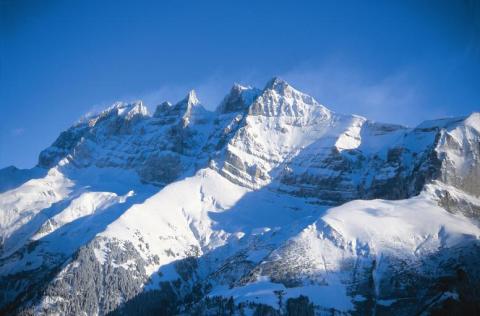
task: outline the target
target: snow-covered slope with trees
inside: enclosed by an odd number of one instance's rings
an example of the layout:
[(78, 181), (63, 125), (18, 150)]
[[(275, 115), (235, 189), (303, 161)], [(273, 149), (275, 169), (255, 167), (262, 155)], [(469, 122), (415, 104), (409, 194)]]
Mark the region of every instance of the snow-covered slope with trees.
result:
[(408, 315), (440, 312), (475, 313), (480, 309), (480, 113), (474, 113), (467, 117), (427, 121), (414, 128), (374, 122), (360, 116), (335, 113), (276, 77), (262, 89), (234, 85), (215, 112), (205, 110), (193, 91), (175, 105), (165, 102), (158, 106), (152, 116), (141, 102), (116, 104), (100, 113), (80, 120), (40, 154), (38, 166), (28, 171), (10, 167), (0, 170), (0, 309), (3, 314), (71, 315), (140, 314), (260, 315), (363, 314), (385, 314)]

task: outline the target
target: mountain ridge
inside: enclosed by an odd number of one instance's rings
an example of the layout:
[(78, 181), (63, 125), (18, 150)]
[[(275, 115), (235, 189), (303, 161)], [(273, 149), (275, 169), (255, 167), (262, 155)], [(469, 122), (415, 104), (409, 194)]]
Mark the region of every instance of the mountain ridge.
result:
[[(286, 313), (279, 294), (294, 304), (299, 295), (305, 295), (313, 304), (315, 313), (365, 314), (392, 313), (403, 315), (434, 312), (451, 306), (468, 310), (478, 308), (480, 272), (476, 266), (480, 247), (480, 112), (465, 117), (427, 121), (413, 128), (374, 122), (360, 116), (337, 114), (279, 78), (273, 78), (262, 90), (235, 84), (214, 112), (205, 110), (193, 91), (176, 104), (161, 103), (151, 115), (142, 102), (118, 103), (62, 132), (56, 141), (39, 155), (39, 165), (28, 172), (9, 168), (0, 170), (2, 189), (0, 193), (0, 279), (5, 286), (0, 292), (0, 309), (3, 313), (66, 314), (129, 314), (159, 312), (170, 314), (217, 314), (229, 304), (230, 314), (270, 312)], [(456, 277), (461, 269), (468, 280)]]

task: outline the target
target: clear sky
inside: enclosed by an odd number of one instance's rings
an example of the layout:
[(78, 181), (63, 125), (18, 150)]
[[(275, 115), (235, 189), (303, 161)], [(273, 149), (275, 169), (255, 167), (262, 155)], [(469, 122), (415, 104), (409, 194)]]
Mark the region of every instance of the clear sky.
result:
[(359, 114), (380, 121), (414, 125), (425, 119), (447, 116), (464, 115), (480, 109), (480, 1), (467, 1), (236, 1), (13, 1), (0, 0), (0, 168), (13, 164), (22, 168), (35, 166), (39, 152), (52, 143), (59, 134), (85, 113), (102, 108), (117, 100), (143, 99), (151, 109), (165, 99), (175, 102), (194, 87), (206, 108), (214, 109), (233, 82), (263, 87), (272, 76), (280, 76), (299, 89), (314, 96), (319, 102), (338, 112)]

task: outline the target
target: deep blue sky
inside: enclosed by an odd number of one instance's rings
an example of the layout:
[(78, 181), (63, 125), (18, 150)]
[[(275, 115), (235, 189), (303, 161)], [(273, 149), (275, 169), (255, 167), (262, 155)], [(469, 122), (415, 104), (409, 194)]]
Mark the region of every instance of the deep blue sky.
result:
[(200, 100), (212, 110), (234, 82), (263, 86), (272, 76), (280, 76), (335, 111), (360, 114), (376, 120), (413, 125), (427, 118), (461, 115), (480, 110), (480, 1), (248, 1), (10, 1), (0, 0), (0, 168), (13, 164), (20, 167), (32, 167), (36, 162), (38, 153), (54, 141), (58, 134), (87, 112), (100, 109), (117, 100), (144, 99), (151, 108), (165, 98), (175, 102), (192, 88), (197, 90)]

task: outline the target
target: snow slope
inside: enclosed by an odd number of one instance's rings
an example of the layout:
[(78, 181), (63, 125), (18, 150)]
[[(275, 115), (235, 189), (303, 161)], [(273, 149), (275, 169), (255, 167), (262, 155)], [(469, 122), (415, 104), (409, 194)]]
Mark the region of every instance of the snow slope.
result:
[(388, 261), (390, 257), (406, 262), (418, 273), (422, 273), (422, 269), (429, 270), (429, 266), (422, 266), (422, 259), (431, 255), (435, 255), (445, 249), (452, 248), (469, 240), (478, 242), (480, 235), (480, 228), (461, 216), (456, 216), (439, 207), (426, 193), (421, 196), (399, 201), (375, 200), (356, 200), (328, 210), (317, 220), (274, 250), (251, 272), (253, 281), (241, 286), (230, 288), (223, 286), (214, 289), (210, 295), (232, 296), (239, 301), (252, 301), (278, 307), (278, 298), (275, 291), (284, 291), (284, 298), (295, 297), (301, 294), (309, 296), (314, 303), (325, 308), (333, 308), (339, 311), (354, 311), (356, 302), (366, 300), (365, 293), (359, 293), (352, 287), (361, 276), (354, 276), (349, 265), (353, 262), (357, 265), (376, 262), (376, 270), (373, 275), (376, 286), (375, 299), (379, 305), (386, 300), (396, 301), (396, 297), (388, 297), (388, 292), (381, 289), (383, 282), (389, 282), (391, 277), (389, 270), (395, 266)]

